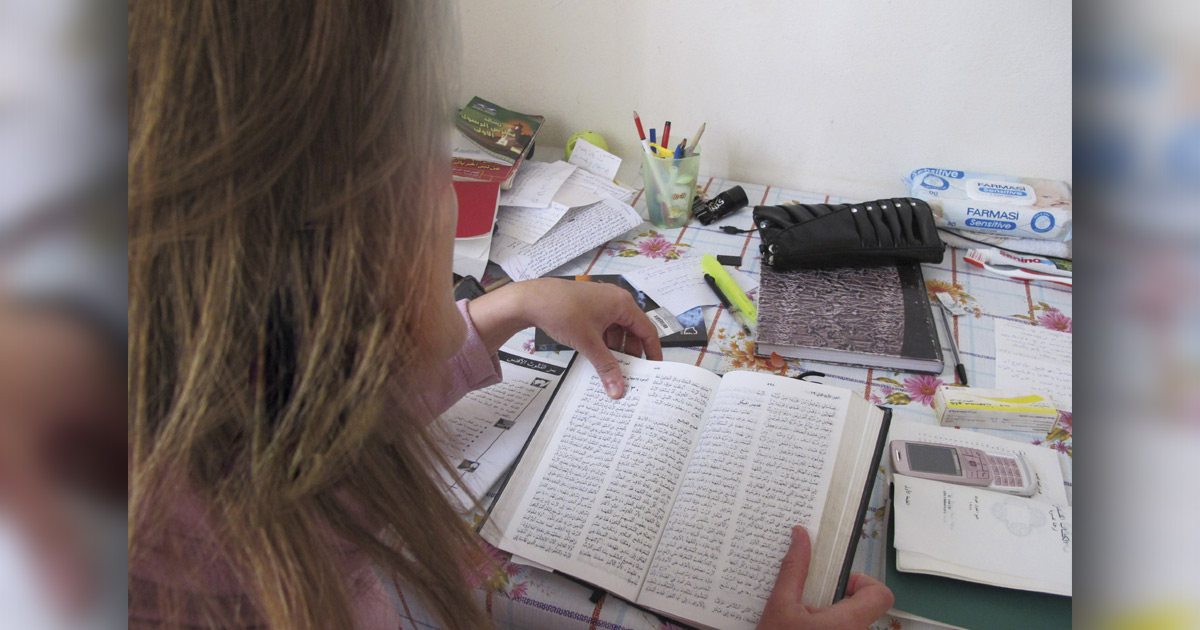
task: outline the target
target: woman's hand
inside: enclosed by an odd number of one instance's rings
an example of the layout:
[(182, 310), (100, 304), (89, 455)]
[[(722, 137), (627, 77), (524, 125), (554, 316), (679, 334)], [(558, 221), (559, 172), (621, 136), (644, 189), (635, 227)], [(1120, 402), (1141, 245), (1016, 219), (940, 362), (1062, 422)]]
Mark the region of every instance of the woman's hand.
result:
[(863, 574), (855, 573), (850, 576), (845, 598), (826, 608), (814, 609), (801, 604), (801, 597), (807, 577), (811, 555), (811, 543), (805, 528), (797, 526), (793, 528), (790, 548), (782, 561), (777, 579), (757, 628), (763, 630), (834, 630), (866, 628), (889, 610), (894, 602), (894, 596), (885, 585)]
[(470, 302), (468, 308), (473, 322), (489, 352), (495, 352), (512, 335), (530, 326), (538, 326), (558, 342), (569, 346), (584, 355), (594, 366), (610, 398), (621, 398), (625, 392), (625, 383), (612, 349), (654, 360), (662, 360), (662, 353), (656, 329), (628, 292), (615, 285), (547, 278), (542, 278), (510, 284)]

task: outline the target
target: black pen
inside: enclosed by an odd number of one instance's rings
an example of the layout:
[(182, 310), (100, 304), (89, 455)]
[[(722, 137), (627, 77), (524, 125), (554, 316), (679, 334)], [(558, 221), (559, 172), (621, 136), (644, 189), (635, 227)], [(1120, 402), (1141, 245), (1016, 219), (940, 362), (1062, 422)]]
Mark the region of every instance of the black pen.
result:
[(704, 276), (706, 282), (717, 296), (724, 307), (743, 328), (746, 335), (752, 335), (753, 333), (750, 327), (746, 321), (743, 313), (735, 307), (720, 289), (715, 280), (710, 274), (705, 273)]
[(968, 383), (964, 365), (961, 360), (958, 347), (954, 336), (954, 332), (949, 319), (947, 307), (939, 302), (938, 304), (944, 326), (946, 330), (950, 346), (955, 363), (955, 371), (963, 386), (967, 386)]

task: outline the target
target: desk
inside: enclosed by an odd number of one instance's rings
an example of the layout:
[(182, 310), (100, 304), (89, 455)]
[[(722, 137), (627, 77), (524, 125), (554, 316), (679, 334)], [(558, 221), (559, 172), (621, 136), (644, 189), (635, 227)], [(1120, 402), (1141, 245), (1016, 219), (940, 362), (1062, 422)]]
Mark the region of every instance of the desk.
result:
[[(972, 386), (989, 387), (995, 383), (993, 321), (1001, 319), (1071, 330), (1071, 289), (1061, 285), (1008, 279), (963, 263), (963, 250), (950, 249), (940, 265), (923, 265), (928, 288), (948, 291), (971, 312), (954, 322), (958, 343)], [(947, 369), (940, 377), (785, 360), (778, 362), (753, 356), (752, 347), (734, 320), (720, 308), (705, 308), (710, 342), (703, 348), (664, 348), (664, 360), (691, 363), (719, 373), (750, 369), (794, 376), (811, 369), (825, 373), (824, 383), (853, 390), (877, 404), (891, 406), (895, 418), (936, 424), (931, 395), (939, 381), (954, 382), (953, 361), (941, 327)], [(669, 629), (655, 616), (610, 595), (591, 603), (592, 590), (564, 577), (508, 562), (507, 554), (492, 550), (504, 564), (498, 573), (473, 576), (476, 593), (498, 628), (530, 629), (557, 628), (595, 628), (643, 630)], [(706, 227), (694, 222), (676, 230), (660, 230), (646, 223), (567, 264), (553, 275), (618, 274), (680, 258), (698, 258), (705, 253), (743, 256), (742, 271), (757, 279), (760, 268), (758, 233), (730, 235), (718, 230), (721, 225), (752, 226), (749, 208)], [(879, 474), (855, 560), (855, 570), (883, 578), (886, 546), (886, 484)], [(744, 186), (752, 205), (854, 201), (780, 188), (701, 177), (701, 183), (710, 197), (737, 184)], [(1070, 423), (1047, 434), (993, 432), (1001, 437), (1025, 441), (1058, 451), (1070, 497), (1072, 441)], [(414, 598), (396, 594), (396, 603), (408, 629), (438, 628)], [(884, 618), (878, 628), (919, 628), (927, 625), (909, 619)], [(533, 352), (532, 328), (509, 340), (508, 346)], [(645, 216), (645, 205), (640, 192), (634, 206)]]

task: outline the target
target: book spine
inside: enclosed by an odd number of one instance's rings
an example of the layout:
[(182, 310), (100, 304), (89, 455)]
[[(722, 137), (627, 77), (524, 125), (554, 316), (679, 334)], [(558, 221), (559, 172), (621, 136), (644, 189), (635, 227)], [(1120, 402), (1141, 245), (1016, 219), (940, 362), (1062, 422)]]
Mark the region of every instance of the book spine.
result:
[(833, 599), (834, 604), (844, 598), (852, 568), (857, 545), (865, 520), (865, 515), (868, 508), (874, 484), (877, 478), (877, 471), (882, 460), (882, 456), (886, 448), (892, 414), (892, 409), (884, 407), (879, 407), (885, 411), (880, 427), (874, 452), (871, 459), (868, 480), (863, 487), (849, 544), (845, 554), (842, 567)]

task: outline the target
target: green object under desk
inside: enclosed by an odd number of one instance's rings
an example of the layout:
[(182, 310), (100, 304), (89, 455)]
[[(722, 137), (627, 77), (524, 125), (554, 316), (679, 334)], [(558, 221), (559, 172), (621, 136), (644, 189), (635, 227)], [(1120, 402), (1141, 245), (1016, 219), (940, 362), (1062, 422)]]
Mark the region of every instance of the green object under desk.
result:
[(895, 595), (894, 609), (936, 621), (973, 630), (1006, 629), (1020, 628), (1024, 630), (1071, 628), (1073, 598), (1049, 594), (997, 587), (918, 573), (903, 573), (896, 570), (896, 553), (894, 543), (894, 519), (889, 519), (886, 568), (886, 583)]

